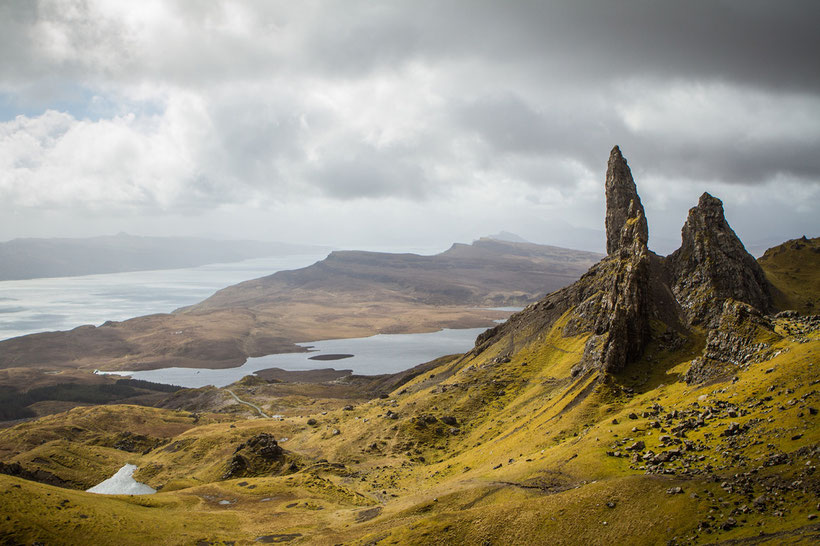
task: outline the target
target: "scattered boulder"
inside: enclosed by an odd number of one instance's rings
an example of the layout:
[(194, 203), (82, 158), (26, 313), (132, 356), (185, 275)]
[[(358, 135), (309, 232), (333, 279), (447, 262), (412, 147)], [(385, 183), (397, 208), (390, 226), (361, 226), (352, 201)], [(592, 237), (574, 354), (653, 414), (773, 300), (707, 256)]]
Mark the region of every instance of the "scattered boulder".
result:
[(643, 451), (646, 447), (644, 442), (642, 441), (637, 441), (625, 449), (628, 451), (637, 451), (635, 452)]
[(733, 518), (729, 517), (721, 526), (721, 529), (725, 531), (731, 530), (737, 526), (737, 521)]
[(292, 456), (288, 455), (278, 444), (274, 436), (268, 433), (261, 433), (254, 436), (237, 446), (232, 457), (228, 462), (221, 479), (288, 473), (297, 470), (298, 466)]
[(244, 476), (247, 469), (247, 462), (244, 457), (235, 453), (229, 462), (226, 470), (222, 476), (222, 480), (230, 479), (239, 476)]

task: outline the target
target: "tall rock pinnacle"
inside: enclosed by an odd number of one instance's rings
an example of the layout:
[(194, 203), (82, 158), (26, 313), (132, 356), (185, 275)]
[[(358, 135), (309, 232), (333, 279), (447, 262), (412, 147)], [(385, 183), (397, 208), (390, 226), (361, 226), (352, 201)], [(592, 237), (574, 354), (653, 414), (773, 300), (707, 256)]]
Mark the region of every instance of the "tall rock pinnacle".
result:
[(608, 163), (605, 187), (607, 207), (606, 224), (608, 256), (591, 270), (596, 274), (588, 274), (577, 285), (590, 284), (582, 290), (589, 295), (577, 308), (583, 319), (578, 322), (590, 321), (592, 334), (586, 343), (584, 358), (573, 370), (575, 374), (592, 369), (614, 372), (624, 368), (626, 364), (640, 357), (651, 337), (650, 319), (651, 315), (650, 277), (652, 256), (647, 247), (648, 229), (643, 207), (629, 168), (617, 145), (612, 151)]
[(639, 196), (629, 167), (618, 146), (614, 146), (611, 152), (608, 163), (606, 177), (605, 190), (607, 210), (605, 223), (607, 238), (607, 254), (617, 253), (622, 248), (631, 247), (635, 240), (641, 241), (645, 246), (648, 240), (648, 228), (643, 207)]
[(690, 322), (694, 324), (704, 322), (712, 326), (716, 325), (724, 299), (728, 298), (744, 302), (764, 312), (770, 311), (772, 307), (772, 298), (769, 284), (760, 266), (747, 251), (726, 220), (722, 201), (705, 192), (700, 198), (697, 206), (692, 208), (682, 229), (682, 247), (668, 257), (674, 279), (673, 291), (683, 306)]
[(722, 201), (705, 193), (691, 211), (683, 228), (681, 248), (664, 259), (647, 248), (648, 229), (643, 207), (627, 163), (617, 145), (610, 154), (605, 181), (607, 249), (609, 254), (573, 284), (549, 295), (479, 338), (476, 347), (478, 353), (508, 335), (505, 351), (513, 351), (517, 340), (531, 340), (534, 332), (545, 332), (565, 320), (560, 332), (567, 338), (586, 335), (583, 354), (570, 370), (573, 377), (599, 373), (618, 373), (643, 357), (648, 346), (656, 341), (658, 350), (674, 350), (708, 330), (704, 355), (691, 365), (686, 377), (687, 382), (698, 383), (729, 373), (737, 367), (735, 354), (755, 346), (758, 332), (772, 332), (765, 314), (773, 310), (772, 291), (762, 269), (745, 248), (725, 219)]

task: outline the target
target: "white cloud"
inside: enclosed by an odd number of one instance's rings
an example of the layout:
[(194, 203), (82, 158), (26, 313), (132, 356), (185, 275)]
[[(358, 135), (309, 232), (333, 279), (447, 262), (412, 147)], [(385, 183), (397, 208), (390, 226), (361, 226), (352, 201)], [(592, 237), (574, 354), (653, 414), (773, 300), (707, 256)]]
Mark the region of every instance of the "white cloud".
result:
[(123, 208), (180, 206), (179, 198), (198, 177), (197, 134), (208, 134), (210, 129), (207, 117), (191, 100), (181, 104), (172, 102), (162, 117), (139, 118), (131, 114), (96, 121), (78, 120), (67, 114), (49, 110), (40, 116), (31, 118), (22, 116), (0, 124), (0, 199), (18, 206), (84, 209), (107, 207)]
[[(759, 43), (749, 38), (763, 26), (773, 35), (816, 39), (796, 12), (782, 8), (776, 21), (757, 8), (714, 7), (712, 15), (734, 23), (716, 34), (700, 27), (705, 8), (607, 6), (557, 8), (550, 4), (373, 2), (41, 0), (0, 5), (0, 112), (7, 112), (0, 124), (0, 207), (16, 221), (14, 234), (24, 234), (44, 209), (75, 216), (75, 226), (96, 217), (102, 230), (119, 231), (122, 217), (105, 215), (112, 209), (153, 218), (140, 229), (206, 230), (230, 208), (264, 226), (266, 210), (275, 211), (282, 231), (303, 239), (341, 236), (331, 221), (301, 221), (312, 212), (347, 223), (346, 234), (374, 232), (369, 219), (412, 232), (471, 229), (486, 232), (472, 217), (492, 216), (493, 230), (527, 230), (523, 219), (546, 228), (542, 216), (596, 228), (603, 210), (601, 186), (609, 148), (619, 143), (632, 164), (639, 187), (655, 210), (656, 232), (675, 233), (686, 209), (702, 188), (732, 188), (745, 208), (787, 186), (803, 198), (798, 205), (777, 201), (777, 221), (802, 230), (820, 200), (820, 98), (815, 79), (802, 68), (810, 64), (789, 41)], [(766, 66), (748, 60), (749, 51), (768, 56)], [(368, 208), (389, 210), (389, 220), (366, 212)]]
[(638, 80), (621, 85), (618, 111), (627, 126), (638, 136), (646, 138), (674, 138), (700, 142), (710, 146), (723, 146), (728, 141), (738, 146), (764, 144), (803, 143), (820, 144), (820, 97), (803, 94), (766, 92), (746, 89), (720, 82), (674, 82), (670, 84)]

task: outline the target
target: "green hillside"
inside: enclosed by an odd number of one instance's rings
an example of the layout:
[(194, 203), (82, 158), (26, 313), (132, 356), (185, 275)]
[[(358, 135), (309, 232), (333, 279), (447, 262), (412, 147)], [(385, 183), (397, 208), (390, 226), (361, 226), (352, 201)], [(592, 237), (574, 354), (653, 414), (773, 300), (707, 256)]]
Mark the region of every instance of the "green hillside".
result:
[[(203, 407), (215, 389), (173, 393), (174, 405), (200, 404), (195, 412), (121, 405), (78, 408), (1, 430), (0, 539), (7, 543), (182, 544), (649, 544), (816, 544), (820, 539), (820, 482), (816, 469), (820, 456), (820, 318), (783, 302), (810, 301), (817, 285), (790, 280), (816, 278), (815, 241), (787, 243), (755, 262), (723, 218), (722, 202), (706, 193), (689, 213), (680, 250), (665, 258), (646, 249), (647, 228), (630, 170), (617, 147), (612, 153), (607, 174), (607, 231), (610, 254), (572, 285), (551, 294), (481, 336), (472, 351), (440, 359), (403, 379), (388, 395), (366, 400), (352, 395), (349, 387), (294, 384), (283, 392), (283, 416), (269, 419)], [(80, 491), (111, 475), (126, 462), (140, 466), (134, 478), (159, 490), (151, 496), (100, 496)], [(243, 399), (278, 407), (260, 378), (230, 387)]]

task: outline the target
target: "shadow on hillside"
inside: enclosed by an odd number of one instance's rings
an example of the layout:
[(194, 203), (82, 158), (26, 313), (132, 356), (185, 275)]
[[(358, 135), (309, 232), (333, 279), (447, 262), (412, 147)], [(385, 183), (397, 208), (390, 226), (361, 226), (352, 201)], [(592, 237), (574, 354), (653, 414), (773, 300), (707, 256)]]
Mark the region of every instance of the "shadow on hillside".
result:
[(612, 375), (616, 383), (639, 394), (653, 390), (664, 384), (669, 385), (681, 380), (688, 367), (686, 363), (702, 354), (705, 344), (705, 335), (698, 332), (692, 332), (685, 338), (681, 337), (677, 343), (662, 342), (659, 336), (653, 335), (653, 340), (646, 349), (642, 358), (635, 362), (628, 364), (624, 369)]

